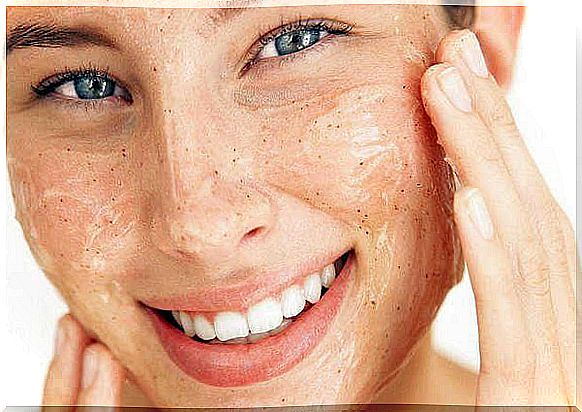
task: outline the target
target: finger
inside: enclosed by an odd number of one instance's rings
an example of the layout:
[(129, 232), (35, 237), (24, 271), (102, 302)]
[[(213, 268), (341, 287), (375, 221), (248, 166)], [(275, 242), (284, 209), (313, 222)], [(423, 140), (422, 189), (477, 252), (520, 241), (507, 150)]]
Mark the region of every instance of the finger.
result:
[(540, 233), (540, 237), (552, 263), (554, 273), (560, 271), (564, 277), (569, 277), (567, 256), (564, 252), (564, 236), (558, 215), (559, 208), (541, 174), (530, 154), (521, 136), (503, 92), (497, 85), (493, 77), (489, 75), (477, 38), (471, 31), (452, 32), (441, 44), (437, 52), (437, 60), (445, 61), (459, 69), (474, 99), (475, 111), (490, 130), (520, 198), (530, 214)]
[(505, 280), (511, 277), (512, 267), (509, 257), (494, 232), (493, 225), (483, 198), (478, 189), (465, 188), (456, 192), (454, 203), (455, 218), (475, 297), (479, 332), (479, 344), (481, 363), (477, 403), (483, 405), (526, 404), (530, 397), (529, 387), (523, 385), (534, 373), (535, 365), (531, 356), (532, 348), (529, 344), (528, 334), (521, 309), (511, 282)]
[(426, 72), (422, 81), (423, 101), (448, 157), (455, 165), (464, 183), (468, 186), (479, 188), (487, 204), (496, 233), (509, 253), (513, 268), (511, 279), (502, 279), (510, 282), (520, 290), (519, 296), (530, 334), (536, 348), (535, 352), (541, 367), (548, 371), (544, 377), (551, 389), (559, 380), (556, 376), (556, 365), (561, 365), (556, 335), (556, 326), (549, 288), (549, 268), (546, 254), (536, 233), (530, 225), (529, 217), (524, 211), (506, 166), (489, 129), (475, 112), (473, 101), (458, 70), (451, 65), (443, 64), (432, 67)]
[[(473, 98), (475, 111), (489, 129), (513, 183), (514, 187), (532, 222), (548, 258), (550, 271), (549, 281), (553, 308), (555, 309), (559, 342), (562, 348), (562, 365), (573, 365), (575, 361), (575, 305), (571, 266), (572, 258), (568, 259), (568, 254), (574, 254), (566, 243), (572, 239), (564, 232), (560, 214), (561, 210), (555, 201), (521, 136), (503, 92), (489, 73), (477, 37), (471, 32), (466, 30), (452, 33), (441, 44), (437, 53), (437, 59), (453, 64), (461, 73)], [(568, 375), (568, 387), (572, 394), (574, 390), (574, 373)]]
[(78, 405), (106, 406), (120, 406), (125, 372), (121, 365), (104, 345), (97, 343), (87, 347), (83, 355), (83, 360), (81, 386), (78, 401)]
[(55, 353), (48, 370), (45, 381), (42, 405), (57, 405), (70, 406), (76, 403), (79, 387), (81, 372), (82, 354), (84, 349), (90, 340), (80, 324), (70, 315), (66, 315), (59, 320), (55, 345)]

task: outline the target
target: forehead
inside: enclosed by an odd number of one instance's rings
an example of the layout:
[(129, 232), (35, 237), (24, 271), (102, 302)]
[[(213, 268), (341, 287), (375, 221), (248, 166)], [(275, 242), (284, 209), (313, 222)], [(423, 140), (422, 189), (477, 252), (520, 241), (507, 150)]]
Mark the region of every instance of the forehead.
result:
[(381, 11), (392, 14), (411, 14), (419, 5), (408, 6), (404, 4), (375, 4), (371, 2), (367, 4), (346, 4), (340, 1), (319, 2), (310, 0), (296, 1), (281, 1), (277, 3), (261, 0), (200, 1), (193, 7), (159, 7), (167, 2), (159, 2), (153, 7), (147, 7), (147, 0), (140, 5), (131, 0), (122, 1), (123, 6), (113, 6), (115, 1), (107, 2), (107, 7), (91, 5), (86, 2), (76, 5), (69, 2), (62, 5), (49, 5), (56, 2), (46, 2), (42, 5), (36, 6), (7, 6), (7, 25), (8, 29), (26, 20), (36, 19), (43, 20), (51, 20), (55, 22), (80, 21), (100, 17), (105, 25), (124, 20), (124, 18), (150, 20), (152, 23), (159, 19), (173, 16), (200, 20), (191, 25), (199, 25), (203, 23), (210, 26), (221, 25), (242, 15), (253, 16), (259, 16), (272, 13), (283, 13), (295, 10), (304, 10), (308, 12), (348, 12), (360, 14)]

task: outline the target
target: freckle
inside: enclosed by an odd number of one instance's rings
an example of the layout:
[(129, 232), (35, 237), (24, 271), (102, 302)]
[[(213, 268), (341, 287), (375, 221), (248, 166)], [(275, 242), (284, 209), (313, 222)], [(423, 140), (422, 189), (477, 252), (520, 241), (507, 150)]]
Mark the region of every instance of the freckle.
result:
[(297, 142), (302, 143), (302, 140), (300, 139), (297, 140), (299, 141)]
[(365, 163), (362, 161), (358, 164), (361, 166)]
[(108, 221), (110, 222), (108, 223), (113, 224), (113, 221), (111, 220)]
[(71, 148), (69, 147), (66, 149), (69, 153), (71, 150)]
[(336, 125), (336, 128), (339, 129), (340, 127), (340, 125)]
[(360, 213), (362, 211), (359, 209), (357, 209), (357, 213)]
[(109, 170), (113, 172), (114, 170), (114, 168), (112, 168)]
[(114, 196), (113, 198), (111, 198), (112, 201), (116, 201), (115, 200)]
[(218, 175), (220, 173), (216, 170), (214, 170), (215, 175)]
[(63, 199), (61, 198), (58, 200), (62, 203), (63, 203)]
[(401, 307), (400, 309), (400, 305), (397, 305), (396, 309), (398, 310), (396, 311), (400, 311)]
[(400, 190), (401, 193), (405, 193), (405, 190), (403, 189)]
[(233, 148), (233, 152), (236, 152), (236, 148)]
[(156, 72), (157, 72), (157, 68), (155, 67), (153, 67), (153, 71)]

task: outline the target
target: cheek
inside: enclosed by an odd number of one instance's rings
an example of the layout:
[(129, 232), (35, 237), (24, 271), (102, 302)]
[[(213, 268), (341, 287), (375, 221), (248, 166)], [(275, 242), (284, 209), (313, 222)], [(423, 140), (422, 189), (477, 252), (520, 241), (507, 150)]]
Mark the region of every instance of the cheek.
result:
[[(316, 105), (303, 104), (296, 119), (307, 119), (294, 126), (292, 122), (286, 122), (284, 134), (265, 158), (270, 183), (283, 188), (312, 205), (358, 227), (365, 232), (367, 228), (382, 226), (387, 219), (399, 219), (408, 208), (417, 208), (419, 202), (435, 202), (435, 191), (443, 189), (447, 180), (443, 173), (444, 163), (431, 126), (421, 105), (419, 97), (400, 85), (392, 87), (374, 85), (355, 88)], [(277, 138), (277, 134), (273, 130), (269, 135)]]
[(123, 253), (137, 221), (134, 192), (126, 168), (118, 160), (109, 155), (80, 153), (52, 149), (42, 151), (38, 157), (10, 161), (10, 171), (18, 219), (28, 237), (29, 244), (40, 266), (50, 273), (64, 273), (69, 270), (98, 272), (106, 271), (106, 263), (112, 257)]

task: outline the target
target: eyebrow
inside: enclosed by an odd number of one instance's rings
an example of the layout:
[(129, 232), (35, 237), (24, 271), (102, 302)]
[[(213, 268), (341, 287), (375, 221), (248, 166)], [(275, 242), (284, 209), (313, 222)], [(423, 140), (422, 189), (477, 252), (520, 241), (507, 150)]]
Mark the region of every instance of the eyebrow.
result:
[[(93, 45), (111, 48), (115, 48), (115, 42), (97, 29), (89, 27), (70, 27), (60, 26), (50, 23), (35, 22), (18, 25), (8, 32), (6, 43), (6, 51), (7, 55), (17, 49), (36, 48), (51, 48), (85, 46)], [(214, 8), (211, 13), (207, 16), (214, 26), (218, 26), (241, 15), (250, 8), (261, 4), (262, 0), (224, 0), (220, 2), (222, 8)]]
[(34, 48), (32, 47), (45, 48), (53, 48), (83, 46), (93, 45), (106, 47), (115, 48), (115, 44), (112, 40), (102, 33), (94, 28), (82, 26), (80, 27), (63, 27), (52, 24), (36, 23), (30, 24), (22, 24), (15, 27), (11, 30), (7, 37), (6, 44), (6, 52), (8, 54), (17, 49)]

